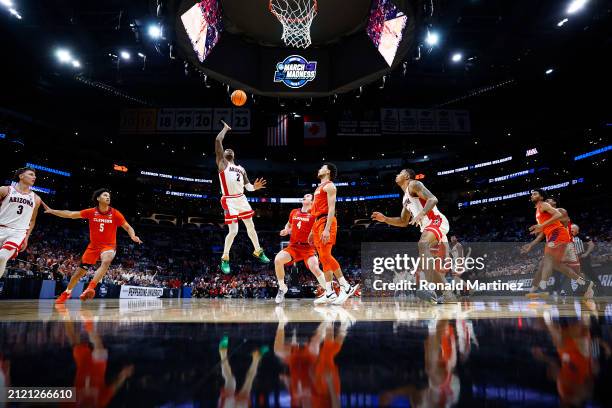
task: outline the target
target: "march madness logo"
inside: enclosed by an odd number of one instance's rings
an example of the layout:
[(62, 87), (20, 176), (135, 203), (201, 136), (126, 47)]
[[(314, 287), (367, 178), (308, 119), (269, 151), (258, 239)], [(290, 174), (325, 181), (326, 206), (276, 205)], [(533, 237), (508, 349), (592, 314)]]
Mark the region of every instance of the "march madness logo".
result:
[(296, 55), (292, 55), (276, 65), (276, 69), (274, 77), (274, 82), (282, 82), (287, 86), (291, 88), (300, 88), (316, 78), (317, 68), (317, 61), (308, 61), (303, 57)]

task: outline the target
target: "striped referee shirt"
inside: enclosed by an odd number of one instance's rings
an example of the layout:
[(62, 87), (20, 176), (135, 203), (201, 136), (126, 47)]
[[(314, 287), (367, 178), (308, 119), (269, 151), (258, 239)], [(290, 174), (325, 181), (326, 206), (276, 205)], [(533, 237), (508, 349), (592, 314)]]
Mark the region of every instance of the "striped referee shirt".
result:
[[(579, 256), (586, 252), (586, 247), (585, 249), (584, 241), (578, 236), (573, 236), (573, 241), (576, 251)], [(586, 236), (585, 238), (586, 242), (590, 242), (591, 240), (590, 236)]]

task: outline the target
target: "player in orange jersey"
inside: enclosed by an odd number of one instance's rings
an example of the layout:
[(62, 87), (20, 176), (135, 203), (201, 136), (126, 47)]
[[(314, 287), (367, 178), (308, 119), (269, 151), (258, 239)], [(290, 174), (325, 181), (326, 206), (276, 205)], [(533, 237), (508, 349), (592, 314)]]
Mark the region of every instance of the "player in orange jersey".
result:
[[(592, 296), (592, 290), (593, 284), (590, 280), (586, 280), (567, 265), (562, 262), (565, 254), (567, 245), (571, 243), (570, 235), (568, 229), (559, 221), (563, 218), (563, 214), (546, 201), (546, 194), (543, 190), (537, 189), (532, 191), (531, 200), (534, 204), (536, 209), (536, 216), (537, 224), (531, 226), (529, 229), (532, 234), (537, 235), (543, 233), (546, 238), (546, 243), (542, 265), (542, 275), (541, 280), (537, 289), (533, 288), (527, 295), (530, 297), (535, 297), (549, 294), (546, 290), (547, 280), (551, 276), (553, 269), (557, 270), (578, 283), (580, 292), (587, 296)], [(537, 238), (533, 242), (524, 247), (522, 251), (527, 252), (537, 242)]]
[(118, 226), (126, 230), (132, 241), (142, 245), (142, 242), (120, 211), (110, 207), (111, 195), (108, 189), (99, 189), (93, 193), (92, 200), (95, 207), (79, 211), (55, 210), (45, 205), (45, 212), (62, 218), (81, 219), (87, 219), (89, 223), (90, 237), (90, 242), (82, 258), (81, 265), (71, 279), (66, 290), (57, 298), (56, 303), (63, 303), (70, 298), (73, 289), (81, 278), (85, 275), (89, 266), (94, 266), (101, 259), (101, 263), (87, 289), (81, 294), (80, 299), (84, 301), (95, 297), (95, 289), (106, 273), (116, 253), (116, 233)]
[[(330, 303), (335, 304), (343, 304), (356, 290), (358, 286), (351, 286), (344, 277), (339, 264), (332, 254), (332, 249), (336, 242), (337, 222), (335, 215), (336, 196), (337, 190), (333, 182), (337, 175), (337, 167), (332, 163), (326, 163), (318, 170), (318, 177), (321, 181), (314, 194), (314, 202), (310, 213), (316, 218), (308, 240), (310, 243), (314, 243), (326, 277), (326, 285), (324, 295), (315, 300), (316, 304)], [(332, 282), (332, 274), (336, 276), (340, 285), (340, 291), (338, 295), (333, 291)]]
[(319, 267), (319, 261), (316, 255), (314, 247), (308, 242), (308, 238), (312, 229), (315, 218), (310, 212), (312, 205), (312, 194), (305, 194), (302, 200), (302, 208), (292, 210), (285, 228), (280, 232), (280, 236), (285, 236), (290, 235), (290, 244), (276, 255), (274, 262), (276, 275), (278, 280), (279, 288), (275, 301), (277, 304), (283, 302), (285, 295), (288, 290), (285, 280), (285, 272), (284, 268), (287, 263), (296, 263), (300, 261), (304, 261), (306, 265), (316, 278), (320, 285), (325, 289), (325, 278), (323, 273)]

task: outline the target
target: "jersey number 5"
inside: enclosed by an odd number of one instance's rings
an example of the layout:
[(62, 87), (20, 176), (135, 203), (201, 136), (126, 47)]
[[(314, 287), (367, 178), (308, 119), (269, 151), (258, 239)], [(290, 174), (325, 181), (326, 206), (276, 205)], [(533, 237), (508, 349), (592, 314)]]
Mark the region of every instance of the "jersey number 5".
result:
[(99, 232), (104, 232), (104, 223), (100, 223), (99, 226)]

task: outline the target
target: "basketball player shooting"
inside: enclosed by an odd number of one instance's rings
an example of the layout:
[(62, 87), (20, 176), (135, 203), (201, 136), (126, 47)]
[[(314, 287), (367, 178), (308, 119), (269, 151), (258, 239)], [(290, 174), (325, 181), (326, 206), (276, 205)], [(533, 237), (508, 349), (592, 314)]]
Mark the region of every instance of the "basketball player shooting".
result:
[[(402, 211), (400, 217), (388, 217), (379, 212), (373, 212), (371, 216), (373, 220), (397, 227), (405, 227), (412, 225), (419, 227), (421, 232), (421, 236), (418, 243), (419, 254), (424, 264), (423, 271), (428, 282), (447, 283), (441, 274), (430, 267), (428, 260), (432, 259), (431, 248), (440, 245), (447, 245), (447, 236), (450, 227), (447, 219), (437, 208), (438, 199), (425, 187), (423, 183), (415, 179), (416, 173), (411, 169), (403, 169), (396, 177), (395, 181), (404, 193)], [(437, 298), (438, 302), (455, 300), (450, 291), (444, 291), (443, 296)]]
[(57, 298), (56, 303), (60, 304), (66, 302), (70, 297), (73, 289), (85, 274), (90, 266), (95, 266), (100, 259), (101, 264), (85, 291), (80, 295), (80, 299), (84, 301), (95, 298), (95, 289), (97, 285), (103, 278), (107, 272), (116, 254), (116, 234), (118, 226), (122, 228), (128, 233), (131, 240), (139, 244), (143, 244), (121, 212), (111, 207), (111, 193), (106, 189), (99, 189), (93, 193), (92, 200), (95, 207), (78, 211), (58, 210), (52, 209), (43, 203), (46, 213), (63, 218), (78, 219), (85, 219), (89, 221), (90, 241), (82, 257), (81, 265), (71, 279), (65, 291)]
[(34, 169), (25, 167), (17, 170), (14, 176), (17, 182), (17, 186), (0, 186), (0, 279), (3, 276), (8, 260), (16, 257), (19, 252), (23, 252), (27, 247), (29, 238), (34, 228), (39, 207), (42, 201), (31, 189), (36, 180), (36, 174)]
[(231, 271), (229, 260), (229, 253), (234, 240), (238, 232), (238, 221), (242, 220), (247, 230), (248, 235), (254, 247), (253, 256), (262, 263), (266, 264), (270, 262), (260, 245), (252, 217), (254, 213), (244, 194), (244, 189), (250, 192), (265, 188), (267, 182), (262, 178), (258, 178), (251, 184), (243, 167), (234, 163), (235, 155), (233, 149), (224, 149), (223, 144), (224, 137), (231, 127), (222, 120), (223, 128), (217, 136), (215, 142), (216, 161), (218, 168), (222, 193), (221, 202), (225, 217), (225, 222), (228, 226), (229, 231), (225, 239), (224, 249), (220, 265), (221, 272), (228, 275)]
[(319, 261), (316, 255), (314, 247), (307, 241), (314, 223), (315, 217), (310, 212), (312, 205), (313, 194), (305, 194), (302, 200), (302, 207), (291, 211), (288, 221), (283, 230), (280, 231), (280, 236), (285, 236), (290, 235), (290, 244), (276, 255), (274, 262), (276, 275), (278, 280), (279, 288), (275, 301), (277, 304), (282, 303), (288, 290), (285, 280), (285, 265), (290, 262), (295, 263), (300, 261), (304, 261), (307, 267), (313, 274), (323, 289), (325, 289), (325, 278), (323, 273), (319, 267)]

